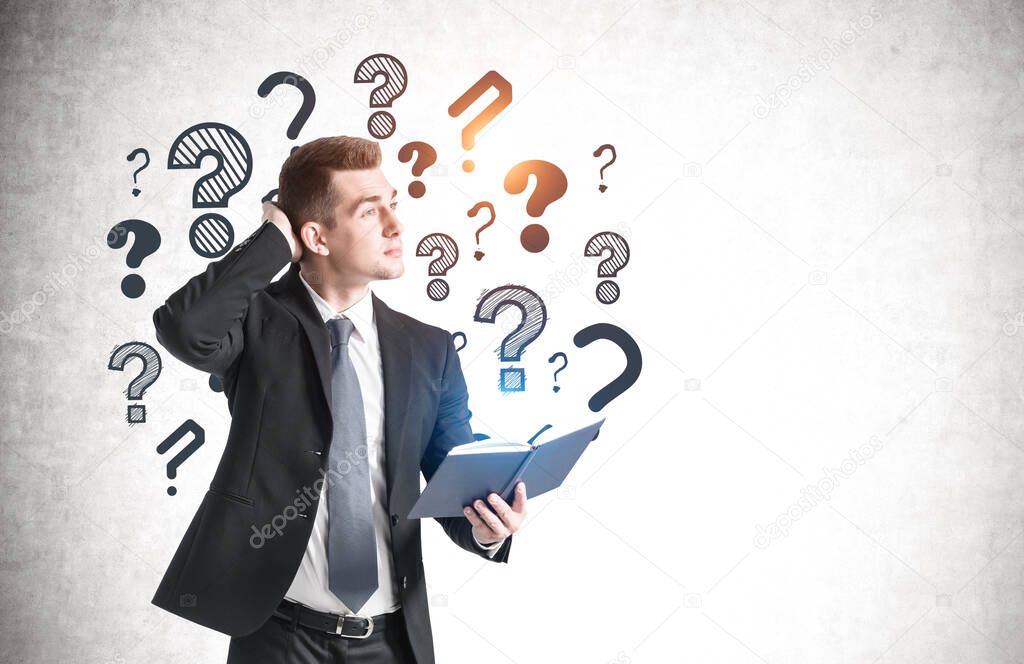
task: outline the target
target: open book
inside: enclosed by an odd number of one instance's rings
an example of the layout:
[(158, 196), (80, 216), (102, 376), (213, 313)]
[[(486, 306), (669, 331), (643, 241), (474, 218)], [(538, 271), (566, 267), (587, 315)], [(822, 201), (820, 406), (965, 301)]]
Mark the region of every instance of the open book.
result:
[(521, 480), (525, 483), (528, 499), (559, 487), (591, 441), (596, 438), (605, 418), (597, 421), (548, 441), (539, 443), (533, 442), (552, 425), (546, 425), (526, 443), (511, 442), (488, 439), (468, 443), (452, 448), (433, 475), (409, 514), (407, 518), (424, 518), (450, 516), (463, 516), (463, 508), (493, 492), (499, 494), (509, 505), (513, 503), (515, 485)]

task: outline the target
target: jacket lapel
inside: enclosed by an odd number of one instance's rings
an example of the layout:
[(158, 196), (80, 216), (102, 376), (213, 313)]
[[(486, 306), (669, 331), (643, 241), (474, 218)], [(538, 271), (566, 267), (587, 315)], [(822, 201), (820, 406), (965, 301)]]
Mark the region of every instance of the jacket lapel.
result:
[(388, 479), (387, 503), (390, 508), (399, 461), (403, 458), (402, 452), (405, 426), (408, 416), (410, 378), (412, 357), (409, 339), (409, 332), (396, 314), (374, 294), (372, 294), (374, 315), (377, 326), (383, 373), (386, 474)]
[(281, 278), (281, 294), (279, 299), (297, 318), (305, 331), (311, 346), (322, 390), (329, 413), (332, 400), (331, 388), (330, 337), (329, 332), (313, 302), (299, 278), (300, 264), (296, 262), (292, 264), (287, 274)]
[[(377, 327), (383, 377), (384, 403), (384, 430), (388, 505), (390, 505), (399, 462), (402, 458), (402, 447), (409, 400), (409, 386), (412, 358), (408, 330), (395, 313), (371, 291), (375, 323)], [(310, 342), (328, 414), (332, 401), (329, 332), (307, 291), (299, 279), (300, 263), (293, 263), (286, 275), (281, 278), (279, 300), (298, 319)], [(328, 431), (333, 433), (333, 422), (328, 422)]]

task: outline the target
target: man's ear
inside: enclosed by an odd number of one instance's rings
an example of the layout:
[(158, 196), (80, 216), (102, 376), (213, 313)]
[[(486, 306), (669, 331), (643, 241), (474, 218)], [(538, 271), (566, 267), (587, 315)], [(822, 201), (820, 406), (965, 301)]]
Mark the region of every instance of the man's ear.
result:
[(301, 224), (299, 231), (299, 238), (303, 245), (303, 250), (325, 255), (329, 253), (323, 240), (322, 227), (318, 222), (312, 221), (306, 221)]

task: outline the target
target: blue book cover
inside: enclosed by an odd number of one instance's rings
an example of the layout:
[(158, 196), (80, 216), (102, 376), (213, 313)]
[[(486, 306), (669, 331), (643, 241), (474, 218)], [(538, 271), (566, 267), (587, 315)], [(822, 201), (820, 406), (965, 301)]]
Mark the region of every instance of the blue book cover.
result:
[(407, 518), (427, 518), (453, 516), (463, 516), (463, 508), (493, 492), (512, 505), (515, 484), (521, 480), (525, 482), (528, 498), (541, 495), (560, 486), (592, 440), (596, 438), (605, 418), (545, 442), (535, 443), (536, 438), (552, 425), (547, 425), (527, 443), (500, 441), (489, 439), (467, 443), (452, 448), (430, 480), (410, 512)]

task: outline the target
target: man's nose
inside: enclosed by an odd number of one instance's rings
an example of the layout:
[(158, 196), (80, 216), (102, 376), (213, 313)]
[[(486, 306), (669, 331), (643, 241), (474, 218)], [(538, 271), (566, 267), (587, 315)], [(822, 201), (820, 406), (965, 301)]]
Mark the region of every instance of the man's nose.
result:
[(386, 218), (385, 233), (389, 236), (399, 236), (404, 229), (404, 227), (395, 212), (389, 209), (386, 214)]

